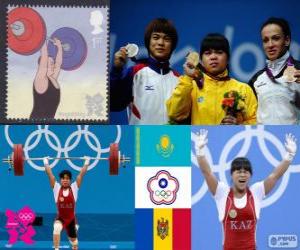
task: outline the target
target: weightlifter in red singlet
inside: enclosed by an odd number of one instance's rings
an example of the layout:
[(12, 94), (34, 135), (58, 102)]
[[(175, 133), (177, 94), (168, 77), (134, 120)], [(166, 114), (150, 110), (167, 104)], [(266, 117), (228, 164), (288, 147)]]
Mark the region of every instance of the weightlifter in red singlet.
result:
[(89, 164), (90, 158), (86, 156), (84, 158), (84, 165), (81, 170), (76, 179), (77, 180), (71, 183), (72, 178), (72, 174), (70, 171), (66, 170), (61, 171), (59, 175), (60, 179), (60, 183), (57, 182), (55, 178), (49, 165), (49, 160), (47, 156), (43, 160), (46, 172), (49, 178), (50, 184), (53, 191), (58, 213), (53, 226), (53, 242), (55, 250), (59, 250), (60, 240), (60, 235), (63, 229), (65, 229), (70, 241), (73, 250), (77, 250), (78, 248), (77, 229), (75, 211), (75, 206), (77, 199), (78, 195), (78, 191), (81, 185), (83, 177), (87, 171)]
[(260, 182), (255, 183), (249, 187), (248, 185), (252, 174), (252, 167), (250, 161), (244, 157), (239, 157), (233, 160), (231, 164), (231, 176), (233, 185), (230, 187), (224, 183), (217, 180), (210, 167), (205, 157), (204, 148), (208, 141), (207, 136), (208, 130), (200, 130), (195, 143), (195, 150), (200, 168), (210, 191), (213, 195), (217, 206), (220, 221), (223, 227), (223, 250), (256, 250), (256, 225), (259, 218), (262, 201), (266, 195), (270, 193), (276, 183), (287, 170), (297, 151), (296, 138), (290, 134), (286, 135), (286, 139), (285, 143), (286, 153), (282, 161), (266, 179)]

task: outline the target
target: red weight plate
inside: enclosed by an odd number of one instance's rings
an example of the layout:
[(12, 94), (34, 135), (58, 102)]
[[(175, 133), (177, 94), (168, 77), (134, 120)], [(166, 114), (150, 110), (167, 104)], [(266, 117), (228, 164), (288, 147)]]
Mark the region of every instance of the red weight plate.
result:
[(119, 156), (119, 147), (118, 143), (114, 143), (110, 144), (110, 152), (109, 159), (110, 175), (118, 175), (119, 169), (119, 163), (120, 165)]
[(23, 7), (19, 7), (11, 10), (8, 14), (8, 45), (10, 49), (19, 54), (24, 55), (30, 55), (35, 53), (40, 50), (45, 41), (46, 37), (46, 28), (45, 23), (43, 19), (38, 12), (30, 8)]
[(24, 174), (24, 154), (22, 144), (15, 144), (13, 150), (13, 159), (14, 175), (17, 176), (23, 176)]

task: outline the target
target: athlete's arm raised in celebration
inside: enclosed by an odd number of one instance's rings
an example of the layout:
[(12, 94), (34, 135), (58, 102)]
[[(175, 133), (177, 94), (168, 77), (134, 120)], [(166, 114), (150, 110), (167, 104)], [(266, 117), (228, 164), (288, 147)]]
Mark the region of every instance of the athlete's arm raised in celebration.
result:
[(52, 172), (51, 167), (49, 165), (49, 157), (44, 157), (43, 160), (44, 165), (46, 173), (48, 176), (50, 183), (51, 188), (55, 188), (54, 187), (56, 181), (55, 177)]
[(82, 157), (84, 158), (84, 165), (81, 169), (81, 170), (76, 179), (76, 181), (78, 188), (81, 186), (82, 181), (83, 177), (86, 173), (87, 172), (90, 160), (90, 157), (86, 156)]
[(203, 129), (201, 129), (199, 133), (196, 135), (195, 150), (197, 158), (198, 164), (206, 181), (208, 187), (210, 191), (213, 195), (215, 195), (218, 183), (218, 181), (216, 177), (213, 173), (207, 160), (204, 153), (204, 149), (205, 145), (208, 143), (207, 134), (208, 136), (208, 131)]
[(287, 134), (285, 143), (286, 153), (282, 161), (275, 169), (264, 181), (265, 194), (267, 195), (273, 188), (279, 179), (287, 170), (291, 162), (296, 154), (297, 149), (296, 138), (291, 134)]

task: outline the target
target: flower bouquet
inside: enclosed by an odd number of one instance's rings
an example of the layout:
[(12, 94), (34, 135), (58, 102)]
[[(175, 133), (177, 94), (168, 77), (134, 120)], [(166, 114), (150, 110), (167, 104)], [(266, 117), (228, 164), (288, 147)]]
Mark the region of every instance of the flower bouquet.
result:
[(243, 118), (245, 107), (244, 97), (238, 92), (233, 90), (228, 92), (227, 91), (224, 95), (224, 99), (222, 101), (222, 107), (225, 112), (226, 116), (231, 116), (236, 118), (237, 120), (237, 124), (239, 124), (243, 123), (244, 118)]

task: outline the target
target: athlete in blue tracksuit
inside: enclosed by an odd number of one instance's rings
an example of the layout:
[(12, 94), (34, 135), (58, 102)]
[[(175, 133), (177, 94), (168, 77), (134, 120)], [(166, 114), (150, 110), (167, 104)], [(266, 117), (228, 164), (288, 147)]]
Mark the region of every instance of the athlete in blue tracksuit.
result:
[(146, 29), (144, 39), (145, 45), (148, 51), (149, 57), (146, 59), (140, 60), (133, 66), (126, 69), (125, 66), (127, 58), (127, 52), (125, 47), (120, 48), (120, 50), (115, 53), (113, 66), (110, 75), (110, 111), (120, 111), (128, 107), (130, 108), (129, 117), (129, 124), (167, 124), (168, 118), (165, 102), (171, 95), (178, 82), (178, 74), (171, 69), (169, 64), (169, 60), (173, 51), (176, 47), (178, 38), (177, 32), (174, 26), (169, 20), (162, 18), (158, 18), (149, 23)]

